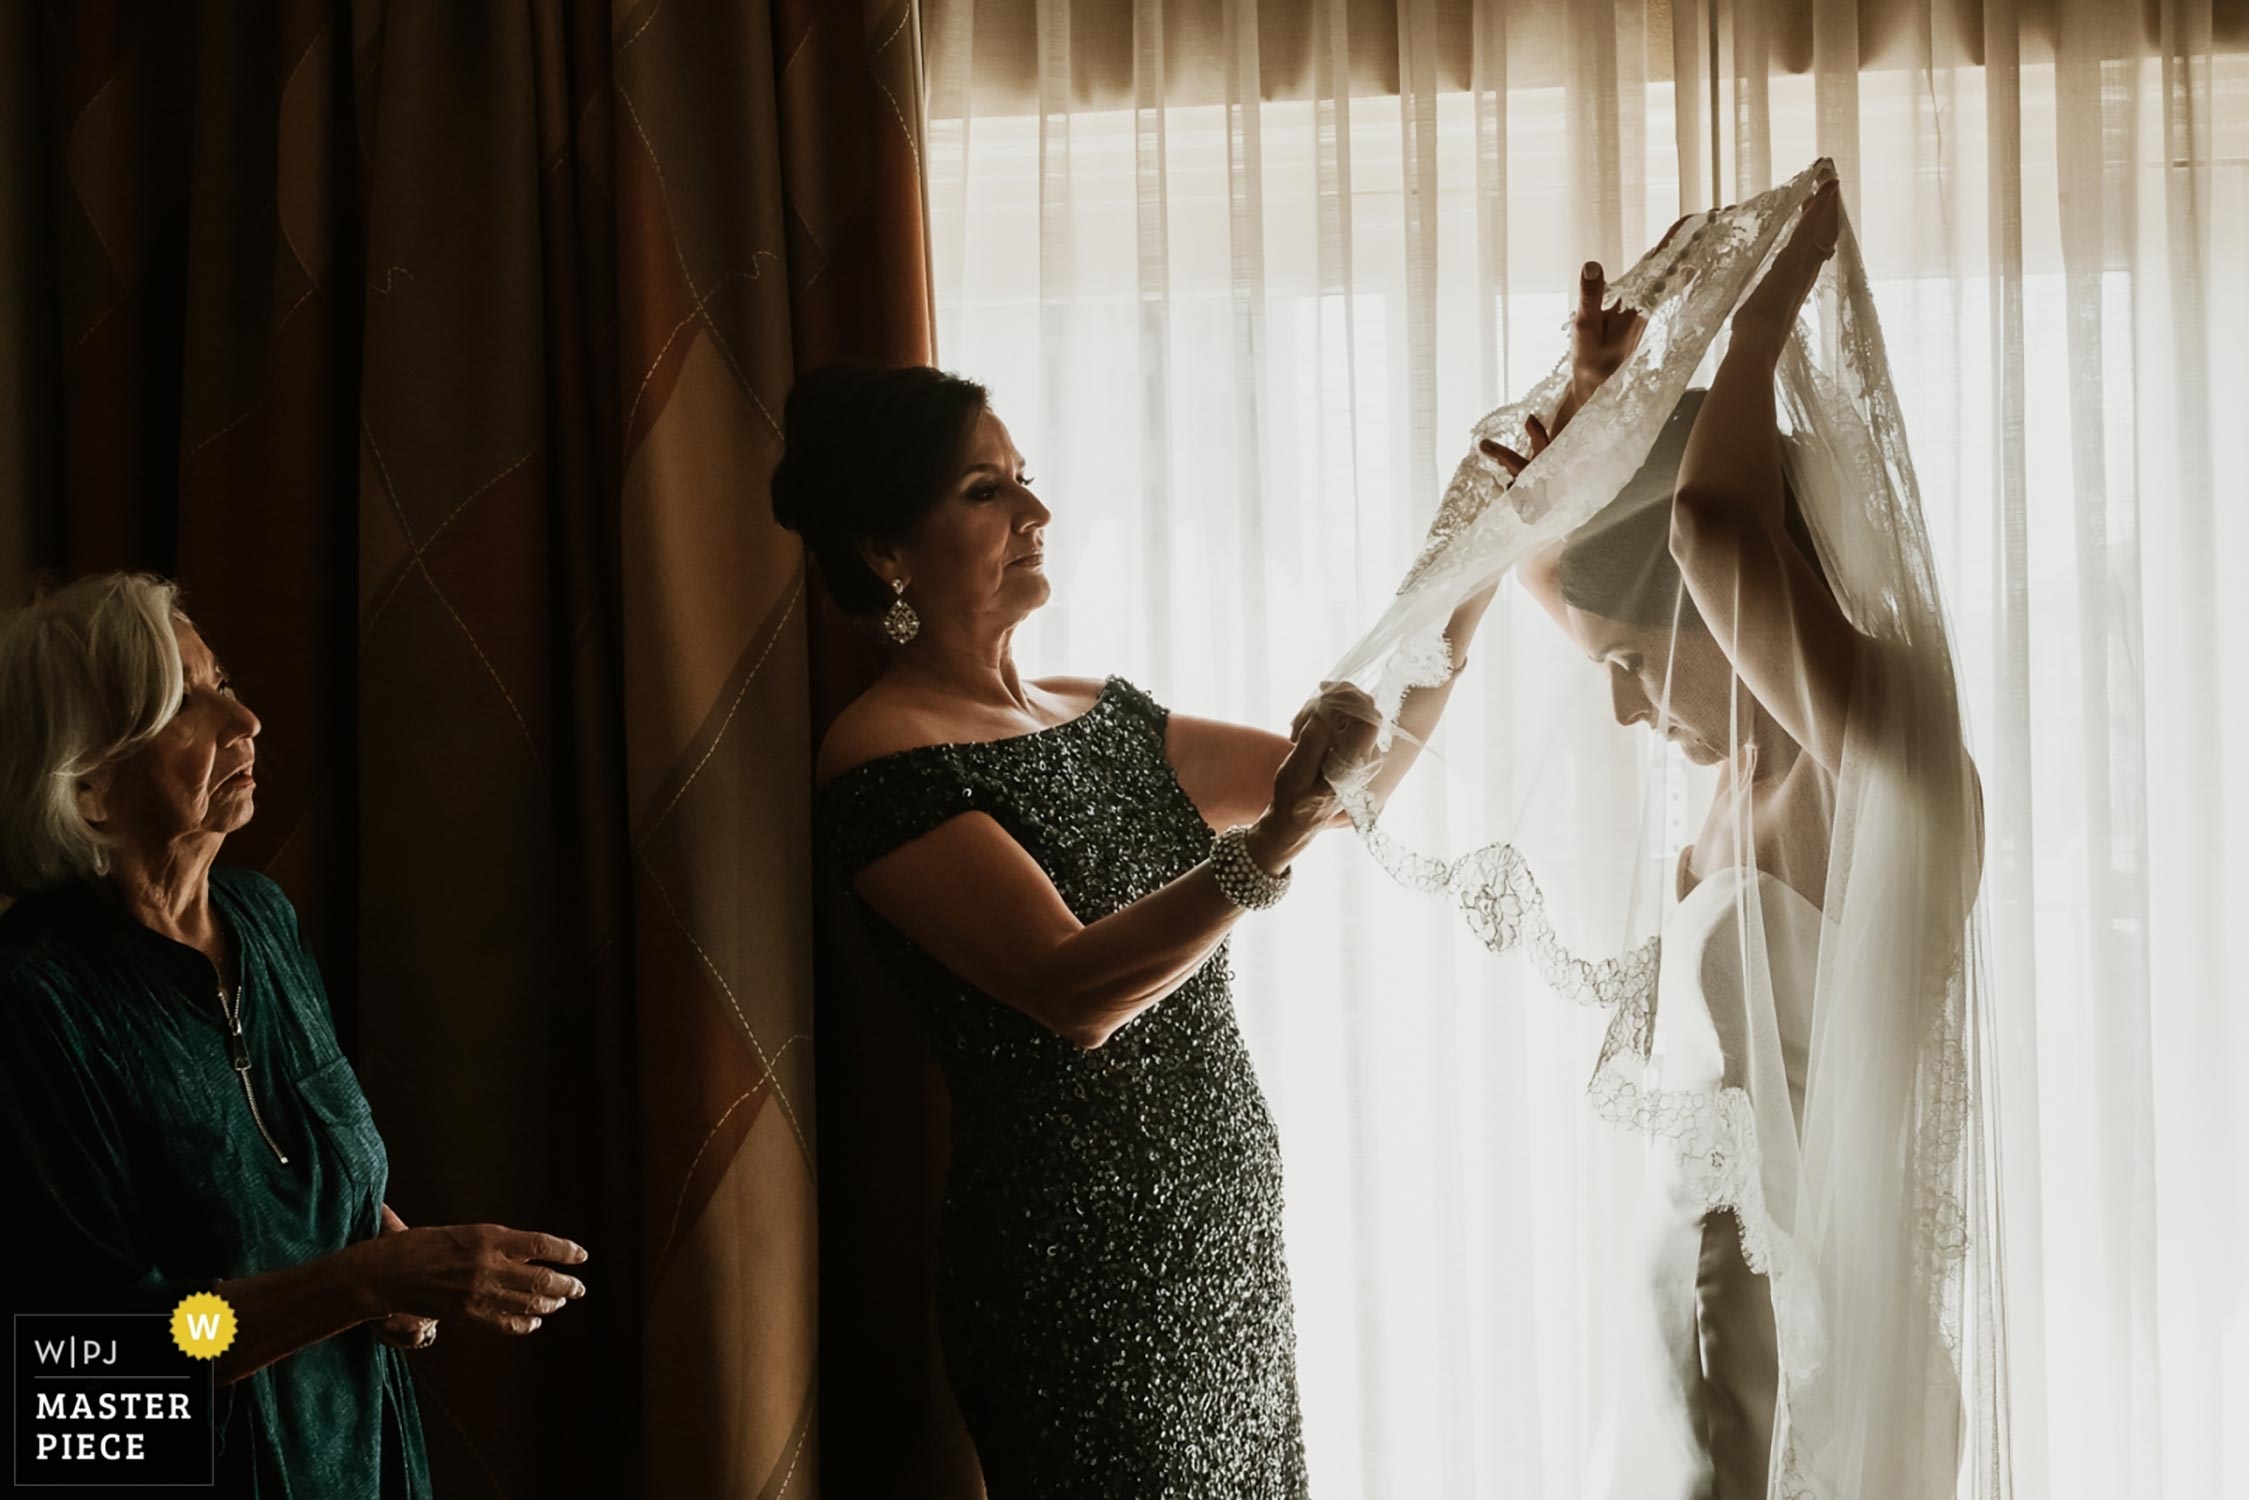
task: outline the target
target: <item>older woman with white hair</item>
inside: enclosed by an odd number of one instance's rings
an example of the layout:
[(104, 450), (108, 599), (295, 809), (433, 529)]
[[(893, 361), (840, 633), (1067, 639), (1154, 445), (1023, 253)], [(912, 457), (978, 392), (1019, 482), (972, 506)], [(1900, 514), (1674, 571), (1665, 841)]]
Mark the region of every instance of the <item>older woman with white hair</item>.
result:
[(0, 629), (0, 874), (17, 901), (0, 918), (0, 1156), (17, 1270), (17, 1303), (67, 1312), (168, 1311), (190, 1292), (214, 1290), (234, 1308), (239, 1332), (219, 1358), (219, 1485), (226, 1494), (422, 1497), (430, 1486), (413, 1391), (397, 1348), (428, 1344), (441, 1317), (463, 1317), (525, 1335), (585, 1288), (549, 1263), (577, 1264), (586, 1252), (566, 1239), (487, 1224), (408, 1229), (384, 1202), (389, 1164), (366, 1100), (335, 1036), (321, 981), (287, 900), (264, 876), (215, 864), (224, 840), (253, 817), (258, 719), (241, 700), (163, 579), (107, 573), (46, 594)]

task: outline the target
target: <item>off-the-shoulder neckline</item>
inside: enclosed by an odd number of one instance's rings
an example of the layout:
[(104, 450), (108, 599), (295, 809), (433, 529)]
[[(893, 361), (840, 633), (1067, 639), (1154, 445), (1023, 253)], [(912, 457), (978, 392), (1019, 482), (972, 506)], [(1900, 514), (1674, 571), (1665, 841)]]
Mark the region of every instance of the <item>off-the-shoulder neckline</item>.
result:
[(942, 741), (907, 747), (879, 755), (839, 773), (817, 789), (817, 793), (824, 794), (862, 774), (894, 762), (935, 752), (978, 749), (1027, 741), (1073, 728), (1089, 720), (1109, 702), (1123, 679), (1112, 675), (1105, 679), (1093, 702), (1081, 713), (1038, 729), (985, 739)]

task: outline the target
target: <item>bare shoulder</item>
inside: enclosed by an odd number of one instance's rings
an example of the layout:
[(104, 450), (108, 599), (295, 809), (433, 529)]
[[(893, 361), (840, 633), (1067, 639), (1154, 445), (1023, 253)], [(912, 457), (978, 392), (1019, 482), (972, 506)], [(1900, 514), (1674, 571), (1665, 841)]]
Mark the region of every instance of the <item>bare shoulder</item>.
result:
[(1106, 688), (1103, 678), (1051, 677), (1028, 684), (1037, 699), (1032, 720), (1018, 722), (984, 713), (964, 713), (958, 704), (889, 678), (879, 679), (841, 713), (822, 740), (815, 762), (814, 784), (821, 787), (857, 767), (886, 756), (926, 746), (991, 740), (1046, 727), (1090, 710)]
[(1031, 686), (1054, 701), (1070, 716), (1089, 710), (1105, 690), (1108, 682), (1104, 678), (1080, 676), (1051, 676), (1036, 680)]
[(841, 712), (822, 739), (815, 759), (814, 784), (821, 787), (859, 766), (919, 746), (943, 742), (948, 736), (929, 708), (878, 680)]

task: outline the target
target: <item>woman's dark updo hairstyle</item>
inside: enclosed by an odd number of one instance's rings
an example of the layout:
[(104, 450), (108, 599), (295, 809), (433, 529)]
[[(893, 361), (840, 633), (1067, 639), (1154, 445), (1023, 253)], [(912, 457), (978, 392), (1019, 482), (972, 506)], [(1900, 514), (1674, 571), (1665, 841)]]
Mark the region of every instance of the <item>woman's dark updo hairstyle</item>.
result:
[(904, 538), (935, 507), (958, 476), (977, 420), (987, 406), (983, 385), (927, 366), (894, 367), (836, 362), (800, 375), (787, 398), (784, 415), (784, 453), (770, 483), (774, 519), (804, 539), (838, 605), (852, 613), (878, 616), (891, 606), (893, 593), (861, 556), (860, 546)]
[[(1687, 391), (1663, 429), (1643, 466), (1611, 503), (1565, 541), (1558, 565), (1558, 584), (1565, 602), (1590, 614), (1629, 625), (1660, 628), (1671, 626), (1675, 606), (1682, 623), (1702, 625), (1670, 549), (1671, 499), (1686, 441), (1707, 390), (1694, 387)], [(1790, 487), (1784, 493), (1784, 529), (1824, 585), (1828, 581), (1798, 500)]]

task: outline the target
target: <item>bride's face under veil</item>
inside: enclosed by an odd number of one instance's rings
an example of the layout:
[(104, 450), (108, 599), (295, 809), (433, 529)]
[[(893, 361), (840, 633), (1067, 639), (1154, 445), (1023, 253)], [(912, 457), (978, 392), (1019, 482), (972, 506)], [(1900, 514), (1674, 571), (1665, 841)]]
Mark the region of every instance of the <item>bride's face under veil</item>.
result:
[(1699, 765), (1716, 765), (1729, 760), (1734, 669), (1687, 599), (1675, 568), (1666, 568), (1667, 550), (1639, 550), (1629, 532), (1668, 527), (1668, 513), (1652, 506), (1605, 537), (1557, 548), (1525, 565), (1524, 581), (1568, 639), (1606, 677), (1611, 708), (1619, 726), (1644, 726)]
[[(1696, 387), (1681, 401), (1648, 459), (1617, 499), (1562, 541), (1523, 562), (1521, 581), (1572, 645), (1605, 675), (1612, 714), (1621, 727), (1643, 726), (1700, 766), (1728, 765), (1766, 777), (1793, 764), (1799, 746), (1742, 679), (1690, 596), (1674, 553), (1671, 502), (1682, 450), (1705, 393)], [(1790, 540), (1817, 574), (1817, 559), (1792, 496), (1789, 503)]]

